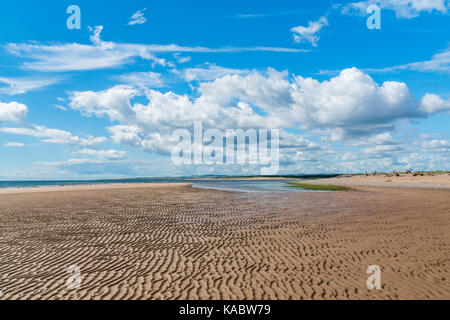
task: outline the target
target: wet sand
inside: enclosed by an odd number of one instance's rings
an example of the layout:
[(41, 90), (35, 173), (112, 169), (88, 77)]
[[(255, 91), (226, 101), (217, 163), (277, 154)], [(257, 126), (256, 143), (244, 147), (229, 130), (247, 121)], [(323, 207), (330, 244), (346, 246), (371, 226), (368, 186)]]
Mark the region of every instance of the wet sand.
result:
[[(36, 192), (19, 192), (0, 195), (0, 299), (450, 299), (450, 195), (448, 191), (395, 188), (360, 187), (354, 192), (316, 193), (244, 193), (197, 189), (187, 185), (117, 186), (40, 189)], [(381, 267), (381, 290), (368, 290), (366, 269), (370, 264)], [(77, 265), (82, 273), (79, 290), (68, 290), (73, 274), (68, 273), (68, 266)]]

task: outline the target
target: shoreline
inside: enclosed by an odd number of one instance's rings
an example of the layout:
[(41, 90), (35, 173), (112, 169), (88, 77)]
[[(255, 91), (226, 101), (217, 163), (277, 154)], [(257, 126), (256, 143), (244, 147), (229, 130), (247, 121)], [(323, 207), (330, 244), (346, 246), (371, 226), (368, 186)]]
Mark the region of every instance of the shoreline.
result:
[(122, 189), (150, 188), (154, 188), (181, 187), (191, 187), (193, 183), (166, 183), (156, 182), (154, 183), (119, 183), (91, 184), (69, 185), (40, 186), (32, 187), (22, 187), (0, 188), (0, 195), (11, 194), (31, 193), (48, 192), (80, 191), (97, 190)]
[(14, 187), (0, 187), (0, 195), (9, 194), (13, 194), (43, 192), (83, 191), (88, 190), (125, 189), (140, 188), (191, 187), (192, 187), (195, 181), (207, 181), (211, 182), (218, 181), (283, 181), (299, 181), (303, 181), (309, 184), (328, 185), (358, 188), (363, 187), (388, 188), (421, 189), (443, 191), (450, 191), (450, 175), (446, 174), (426, 176), (415, 176), (409, 175), (393, 176), (379, 175), (375, 176), (355, 175), (345, 175), (332, 178), (308, 179), (302, 178), (272, 177), (252, 177), (246, 178), (242, 177), (230, 178), (209, 178), (187, 179), (183, 182), (134, 182), (112, 183), (96, 183), (94, 180), (92, 184), (50, 185)]

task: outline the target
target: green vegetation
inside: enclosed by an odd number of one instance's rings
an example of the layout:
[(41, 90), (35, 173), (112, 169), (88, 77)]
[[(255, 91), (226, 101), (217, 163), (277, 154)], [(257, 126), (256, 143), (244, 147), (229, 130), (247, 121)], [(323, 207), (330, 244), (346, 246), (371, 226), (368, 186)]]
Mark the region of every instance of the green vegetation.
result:
[(348, 187), (341, 186), (329, 185), (314, 184), (303, 182), (288, 182), (288, 183), (291, 187), (300, 188), (307, 190), (322, 191), (351, 191), (354, 190)]
[(205, 178), (222, 179), (220, 180), (228, 179), (253, 179), (257, 178), (278, 179), (276, 178), (283, 179), (281, 178), (288, 179), (296, 179), (313, 180), (329, 178), (335, 178), (341, 175), (339, 174), (317, 174), (313, 175), (273, 175), (267, 176), (269, 175), (249, 176), (213, 176), (215, 175), (200, 176), (198, 177)]

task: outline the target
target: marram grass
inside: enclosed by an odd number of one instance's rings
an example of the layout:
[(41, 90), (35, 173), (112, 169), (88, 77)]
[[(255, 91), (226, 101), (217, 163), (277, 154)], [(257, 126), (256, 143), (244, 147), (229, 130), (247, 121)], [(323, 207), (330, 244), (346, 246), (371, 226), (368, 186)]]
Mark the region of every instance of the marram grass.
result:
[(306, 190), (325, 191), (351, 191), (354, 190), (348, 187), (332, 185), (328, 185), (314, 184), (303, 182), (288, 182), (288, 184), (292, 187), (301, 188)]

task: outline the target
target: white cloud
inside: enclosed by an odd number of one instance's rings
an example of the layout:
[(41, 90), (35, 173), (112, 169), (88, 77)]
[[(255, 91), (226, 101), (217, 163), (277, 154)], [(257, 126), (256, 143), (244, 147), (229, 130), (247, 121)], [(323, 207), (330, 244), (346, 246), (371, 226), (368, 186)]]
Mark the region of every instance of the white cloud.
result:
[(394, 145), (398, 144), (393, 138), (390, 133), (386, 132), (386, 133), (379, 134), (369, 138), (367, 142), (370, 145)]
[(405, 83), (390, 81), (385, 82), (380, 86), (368, 75), (355, 68), (343, 70), (339, 75), (328, 81), (320, 82), (311, 78), (296, 77), (296, 83), (299, 88), (292, 97), (295, 101), (294, 108), (298, 117), (306, 127), (322, 127), (348, 129), (358, 129), (362, 126), (366, 129), (375, 128), (379, 125), (391, 123), (397, 119), (411, 117), (414, 112), (414, 103), (412, 95)]
[(192, 60), (192, 57), (188, 56), (181, 56), (180, 53), (174, 53), (173, 56), (179, 64), (183, 64), (188, 62)]
[(33, 164), (37, 166), (57, 169), (57, 176), (59, 180), (61, 176), (74, 177), (84, 177), (92, 179), (95, 177), (102, 178), (109, 178), (117, 176), (119, 177), (136, 176), (140, 176), (143, 171), (139, 171), (133, 164), (125, 160), (90, 159), (70, 159), (66, 161), (52, 162), (37, 162)]
[(85, 138), (80, 138), (82, 137), (72, 135), (71, 133), (63, 130), (47, 128), (43, 126), (37, 126), (33, 125), (29, 127), (16, 128), (4, 127), (0, 128), (0, 132), (18, 135), (22, 135), (31, 136), (41, 139), (44, 143), (61, 144), (85, 147), (104, 143), (108, 140), (103, 137), (95, 137), (89, 136)]
[(50, 45), (25, 43), (20, 44), (10, 43), (6, 45), (7, 50), (12, 54), (32, 61), (23, 62), (22, 68), (26, 69), (44, 72), (56, 72), (90, 70), (120, 67), (120, 66), (131, 63), (138, 58), (151, 61), (152, 63), (164, 66), (168, 64), (164, 59), (155, 57), (155, 54), (162, 53), (180, 53), (184, 52), (199, 53), (224, 53), (261, 51), (272, 52), (289, 52), (293, 53), (305, 51), (297, 49), (274, 47), (231, 47), (217, 48), (180, 46), (173, 44), (166, 45), (150, 44), (151, 45), (108, 42), (101, 40), (101, 33), (104, 26), (97, 26), (93, 31), (91, 27), (92, 34), (90, 38), (92, 45), (74, 43), (70, 44), (54, 44)]
[(121, 82), (140, 87), (142, 86), (150, 88), (158, 88), (166, 86), (162, 79), (162, 75), (160, 73), (150, 72), (135, 72), (121, 75), (116, 77), (115, 78)]
[(351, 145), (356, 146), (366, 146), (373, 145), (371, 146), (384, 145), (397, 145), (398, 143), (392, 136), (389, 132), (385, 132), (383, 133), (377, 134), (369, 137), (365, 137), (358, 139), (354, 142), (351, 143)]
[(443, 14), (447, 13), (450, 6), (449, 0), (369, 0), (367, 1), (363, 1), (355, 2), (342, 6), (341, 14), (356, 14), (365, 15), (367, 7), (373, 4), (379, 5), (381, 9), (388, 10), (393, 10), (398, 18), (411, 19), (419, 16), (422, 12), (435, 13), (439, 13)]
[[(185, 169), (193, 170), (192, 166), (180, 167), (174, 167), (170, 159), (159, 157), (152, 158), (145, 161), (116, 159), (112, 160), (104, 159), (71, 159), (64, 161), (42, 162), (34, 162), (32, 166), (26, 170), (22, 170), (19, 172), (13, 172), (9, 171), (3, 172), (0, 171), (0, 177), (7, 180), (12, 179), (31, 180), (29, 179), (46, 180), (52, 179), (55, 180), (68, 179), (66, 180), (85, 179), (105, 179), (143, 177), (181, 176), (186, 174)], [(191, 173), (195, 174), (195, 170)]]
[(140, 135), (140, 128), (136, 125), (118, 125), (116, 126), (108, 127), (108, 131), (112, 134), (111, 138), (114, 143), (123, 143), (134, 146), (140, 146), (142, 142), (142, 139)]
[(327, 17), (322, 17), (316, 21), (310, 21), (307, 27), (303, 26), (298, 26), (291, 29), (294, 35), (294, 40), (298, 43), (305, 42), (303, 41), (310, 42), (315, 48), (320, 38), (319, 34), (321, 30), (325, 27), (329, 25)]
[(297, 151), (301, 150), (314, 151), (318, 151), (322, 150), (322, 149), (320, 145), (305, 138), (299, 135), (286, 132), (287, 131), (284, 130), (280, 131), (280, 148), (287, 149), (291, 149)]
[(37, 138), (46, 143), (59, 144), (81, 147), (93, 146), (99, 144), (104, 143), (108, 140), (103, 137), (96, 137), (88, 136), (84, 138), (74, 135), (67, 131), (56, 129), (47, 128), (44, 126), (39, 126), (28, 123), (27, 116), (28, 109), (26, 105), (15, 102), (9, 103), (0, 103), (0, 122), (10, 122), (24, 125), (21, 127), (0, 127), (0, 132), (18, 135), (32, 136)]
[(120, 151), (112, 149), (108, 150), (100, 150), (84, 148), (75, 153), (79, 154), (95, 156), (101, 159), (107, 159), (112, 160), (119, 159), (121, 160), (126, 158), (127, 156), (127, 152), (125, 151)]
[(91, 34), (89, 38), (90, 40), (95, 46), (106, 49), (110, 49), (114, 47), (113, 46), (112, 42), (106, 42), (101, 40), (101, 34), (104, 28), (104, 27), (100, 25), (101, 26), (96, 26), (93, 28), (90, 26), (88, 26), (88, 30), (92, 33)]
[(139, 58), (152, 61), (154, 63), (162, 65), (166, 64), (165, 60), (156, 57), (147, 46), (143, 45), (126, 44), (103, 41), (100, 36), (104, 26), (97, 26), (93, 29), (89, 28), (92, 33), (90, 38), (92, 45), (79, 44), (75, 43), (69, 44), (55, 44), (51, 45), (31, 44), (7, 44), (7, 48), (11, 54), (32, 60), (23, 64), (23, 68), (43, 72), (57, 72), (101, 69), (116, 67), (132, 62), (134, 58)]
[[(239, 74), (227, 74), (212, 80), (200, 80), (192, 95), (180, 95), (173, 92), (161, 92), (157, 90), (120, 85), (101, 91), (74, 92), (69, 98), (69, 106), (87, 116), (108, 117), (113, 124), (108, 128), (113, 143), (129, 145), (151, 153), (169, 155), (176, 142), (171, 135), (174, 130), (181, 127), (192, 131), (193, 121), (202, 120), (205, 130), (211, 128), (223, 129), (252, 128), (300, 128), (309, 130), (309, 134), (321, 135), (328, 138), (319, 143), (309, 140), (301, 134), (295, 134), (280, 130), (280, 161), (285, 172), (328, 172), (371, 171), (388, 167), (392, 170), (404, 169), (412, 162), (405, 156), (413, 152), (421, 152), (420, 145), (407, 147), (390, 135), (399, 120), (425, 117), (429, 115), (447, 111), (446, 102), (436, 95), (428, 94), (418, 101), (414, 100), (406, 84), (393, 81), (378, 84), (368, 75), (355, 68), (340, 71), (336, 77), (323, 81), (293, 75), (271, 69), (262, 72), (246, 71)], [(360, 148), (350, 157), (347, 149), (336, 151), (326, 142), (339, 140), (353, 148)], [(95, 149), (84, 154), (100, 156)], [(213, 172), (223, 172), (216, 167)], [(423, 163), (433, 160), (427, 158)]]
[(302, 13), (304, 13), (307, 11), (299, 10), (294, 10), (290, 11), (273, 12), (269, 13), (256, 13), (238, 14), (231, 17), (234, 18), (241, 19), (260, 18), (276, 17), (283, 16), (294, 15)]
[(420, 100), (419, 105), (419, 111), (427, 115), (435, 114), (441, 112), (450, 111), (450, 99), (448, 100), (444, 100), (438, 96), (434, 94), (427, 94)]
[(119, 121), (124, 122), (133, 120), (133, 113), (131, 109), (130, 99), (134, 97), (138, 94), (138, 90), (131, 86), (119, 85), (104, 91), (98, 92), (89, 91), (79, 92), (75, 92), (71, 94), (69, 106), (74, 110), (80, 111), (83, 115), (89, 115), (94, 114), (99, 117), (106, 115), (113, 121)]
[(395, 153), (398, 153), (404, 151), (403, 147), (399, 145), (375, 145), (377, 146), (370, 147), (363, 150), (362, 149), (362, 153), (367, 157), (376, 158), (392, 158)]
[(370, 72), (391, 72), (399, 70), (410, 70), (422, 72), (450, 72), (450, 48), (448, 48), (441, 52), (437, 53), (432, 56), (430, 60), (421, 61), (400, 65), (392, 66), (392, 67), (373, 69), (375, 68), (365, 69), (365, 71)]
[(425, 141), (422, 144), (422, 148), (427, 152), (450, 152), (450, 141), (441, 139), (442, 140), (438, 140), (437, 139), (433, 140)]
[[(419, 102), (415, 101), (405, 83), (389, 81), (379, 85), (368, 75), (355, 68), (344, 70), (337, 76), (325, 81), (320, 82), (315, 79), (291, 76), (287, 73), (269, 69), (265, 72), (252, 71), (246, 74), (225, 75), (212, 81), (201, 81), (193, 97), (186, 95), (178, 95), (172, 92), (163, 93), (156, 90), (138, 90), (130, 86), (116, 86), (106, 90), (97, 92), (89, 91), (72, 93), (70, 107), (85, 115), (108, 116), (112, 122), (119, 123), (109, 128), (114, 142), (125, 143), (148, 150), (166, 154), (172, 142), (168, 137), (175, 128), (192, 126), (194, 121), (201, 120), (207, 128), (285, 128), (301, 126), (303, 129), (316, 130), (329, 134), (332, 141), (358, 138), (362, 136), (374, 136), (368, 143), (382, 145), (394, 145), (395, 141), (385, 132), (394, 129), (397, 120), (422, 117), (447, 110), (438, 96), (427, 95)], [(134, 97), (146, 95), (149, 104), (135, 103), (130, 102)]]
[(208, 81), (223, 77), (223, 76), (228, 75), (238, 74), (242, 75), (251, 73), (249, 72), (251, 71), (238, 69), (226, 68), (212, 64), (208, 64), (202, 67), (190, 68), (186, 68), (181, 71), (177, 70), (172, 71), (182, 78), (187, 81)]
[[(293, 94), (296, 90), (296, 86), (288, 81), (288, 71), (280, 72), (270, 68), (265, 72), (260, 72), (254, 71), (246, 75), (241, 75), (237, 74), (224, 76), (213, 81), (200, 83), (198, 91), (202, 94), (197, 103), (206, 103), (212, 105), (226, 106), (229, 107), (233, 106), (233, 101), (238, 100), (261, 108), (264, 112), (269, 113), (276, 117), (285, 116), (279, 113), (291, 108), (293, 101)], [(274, 126), (281, 125), (281, 123), (273, 123)]]
[(450, 48), (448, 48), (442, 52), (434, 54), (430, 60), (411, 63), (406, 65), (396, 67), (399, 69), (406, 69), (420, 71), (431, 71), (450, 72)]
[(156, 57), (142, 51), (143, 56), (134, 47), (126, 48), (122, 46), (112, 48), (108, 50), (98, 46), (77, 44), (40, 45), (34, 44), (11, 44), (7, 47), (13, 54), (33, 61), (23, 63), (23, 68), (35, 71), (48, 72), (55, 72), (76, 71), (102, 69), (117, 67), (131, 62), (133, 58), (140, 57), (144, 59), (157, 61)]
[(2, 145), (5, 147), (23, 147), (26, 145), (23, 143), (13, 142), (9, 142)]
[(146, 8), (139, 10), (132, 15), (128, 24), (129, 25), (144, 24), (147, 22), (147, 18), (145, 17), (144, 13), (146, 10)]
[(28, 109), (26, 105), (16, 102), (4, 103), (0, 102), (0, 122), (13, 122), (17, 123), (25, 121), (27, 115)]
[(5, 87), (0, 87), (0, 94), (14, 95), (28, 93), (26, 92), (39, 90), (57, 83), (62, 79), (59, 77), (43, 77), (41, 78), (33, 76), (32, 77), (10, 78), (0, 77), (0, 82), (8, 85), (9, 87), (3, 88)]
[(56, 108), (63, 111), (67, 111), (68, 109), (65, 107), (61, 105), (57, 104), (54, 105), (55, 107)]

